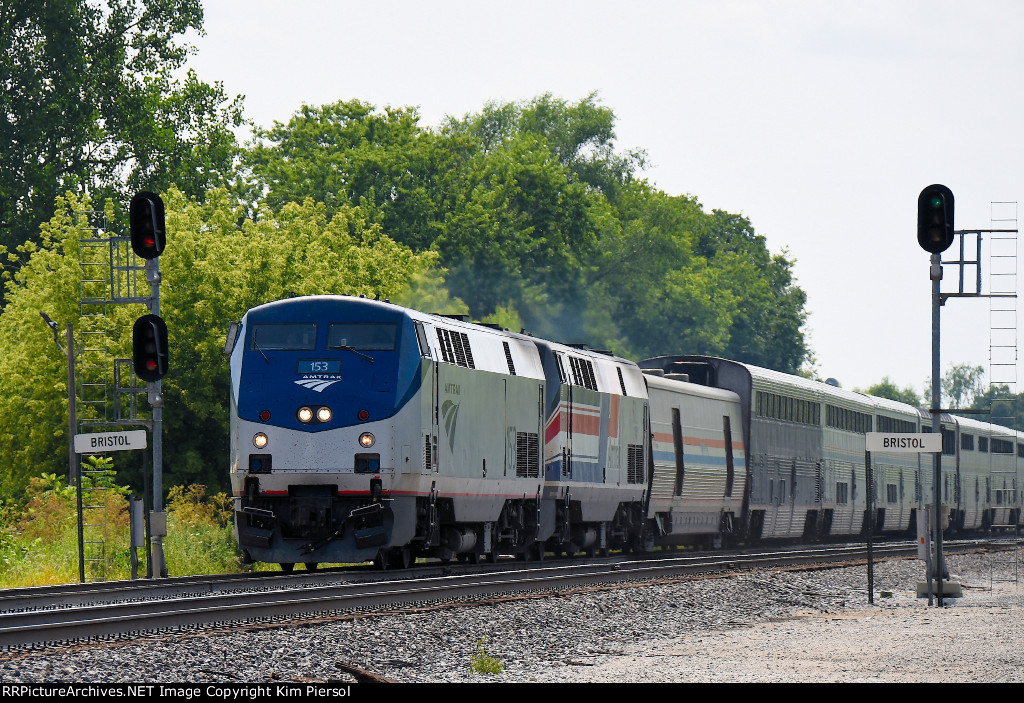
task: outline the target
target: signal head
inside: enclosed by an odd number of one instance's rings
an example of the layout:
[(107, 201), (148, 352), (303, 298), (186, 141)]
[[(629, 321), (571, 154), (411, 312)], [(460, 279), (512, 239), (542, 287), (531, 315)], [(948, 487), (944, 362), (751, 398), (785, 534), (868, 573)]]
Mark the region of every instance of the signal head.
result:
[(146, 191), (141, 191), (132, 198), (129, 209), (130, 241), (133, 251), (139, 256), (146, 259), (152, 259), (157, 257), (164, 251), (166, 238), (164, 208), (163, 202), (159, 195)]
[(160, 379), (168, 372), (168, 333), (166, 324), (161, 317), (151, 314), (146, 314), (137, 319), (133, 327), (133, 367), (138, 378), (147, 382), (154, 382)]
[(954, 236), (954, 196), (949, 188), (940, 184), (932, 184), (921, 191), (918, 202), (918, 240), (921, 247), (932, 254), (940, 254), (952, 244)]

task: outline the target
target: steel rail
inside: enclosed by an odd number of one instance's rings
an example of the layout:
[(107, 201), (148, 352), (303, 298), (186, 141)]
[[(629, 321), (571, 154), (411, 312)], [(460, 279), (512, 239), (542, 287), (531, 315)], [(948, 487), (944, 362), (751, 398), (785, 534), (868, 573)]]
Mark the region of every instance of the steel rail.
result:
[[(0, 614), (0, 647), (6, 648), (175, 629), (338, 613), (344, 611), (491, 596), (498, 594), (536, 592), (629, 580), (648, 580), (747, 568), (788, 567), (865, 559), (865, 548), (848, 546), (826, 550), (799, 550), (752, 554), (712, 554), (606, 564), (561, 565), (516, 571), (495, 571), (426, 578), (324, 585), (292, 590), (279, 589), (230, 593), (205, 593), (190, 597), (143, 600)], [(876, 549), (878, 558), (907, 556), (913, 553), (913, 544)]]
[[(30, 587), (0, 591), (0, 616), (7, 612), (87, 606), (110, 602), (196, 596), (241, 589), (283, 590), (287, 588), (307, 587), (311, 584), (337, 582), (341, 579), (379, 581), (400, 578), (415, 578), (481, 572), (481, 567), (459, 563), (446, 565), (435, 563), (416, 566), (411, 569), (394, 572), (353, 569), (337, 569), (312, 572), (278, 573), (274, 572), (221, 574), (146, 580), (97, 582)], [(708, 560), (709, 555), (704, 553), (663, 552), (647, 559), (671, 558), (677, 561), (688, 559)], [(573, 568), (586, 568), (593, 564), (619, 564), (619, 568), (629, 568), (635, 561), (619, 558), (612, 560), (590, 561), (582, 564), (572, 560), (567, 565)], [(522, 562), (510, 560), (485, 566), (486, 571), (523, 569)], [(834, 545), (833, 550), (857, 550), (855, 545)], [(803, 548), (791, 547), (789, 553), (800, 553)], [(718, 552), (723, 556), (732, 552)]]
[(107, 581), (22, 588), (0, 591), (0, 613), (45, 608), (77, 606), (94, 604), (99, 602), (133, 599), (141, 600), (174, 597), (185, 597), (246, 588), (283, 588), (307, 584), (315, 577), (336, 579), (345, 577), (341, 571), (326, 571), (289, 573), (263, 572), (259, 575), (240, 573), (166, 578), (157, 580)]

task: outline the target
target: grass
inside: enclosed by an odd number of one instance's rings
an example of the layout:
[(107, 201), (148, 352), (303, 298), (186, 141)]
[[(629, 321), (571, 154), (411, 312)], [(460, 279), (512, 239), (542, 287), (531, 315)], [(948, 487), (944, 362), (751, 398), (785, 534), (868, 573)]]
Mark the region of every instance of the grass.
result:
[(485, 638), (482, 638), (477, 642), (478, 652), (472, 657), (470, 667), (472, 673), (477, 674), (497, 674), (502, 673), (505, 667), (500, 660), (488, 654), (484, 647)]
[[(31, 479), (22, 502), (0, 504), (0, 589), (79, 582), (77, 492), (54, 473)], [(231, 498), (222, 493), (207, 497), (204, 485), (172, 487), (167, 500), (168, 534), (163, 541), (168, 573), (174, 576), (239, 572), (253, 567), (244, 565), (233, 535)], [(91, 458), (90, 468), (97, 472), (84, 480), (83, 504), (90, 507), (84, 511), (85, 530), (87, 579), (117, 580), (130, 578), (130, 535), (128, 511), (128, 489), (117, 485), (114, 472), (105, 468), (109, 460)], [(139, 548), (140, 576), (146, 574), (145, 549)]]

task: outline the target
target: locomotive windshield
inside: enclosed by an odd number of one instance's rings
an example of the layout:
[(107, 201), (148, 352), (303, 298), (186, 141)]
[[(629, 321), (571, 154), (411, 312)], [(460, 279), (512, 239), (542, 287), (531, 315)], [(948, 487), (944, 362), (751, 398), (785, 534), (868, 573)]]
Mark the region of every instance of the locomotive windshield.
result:
[(397, 325), (393, 323), (332, 323), (329, 327), (327, 345), (328, 349), (341, 348), (369, 351), (390, 351), (395, 349), (397, 333)]
[(316, 323), (295, 323), (287, 324), (275, 323), (273, 324), (259, 324), (253, 326), (250, 348), (260, 350), (311, 350), (315, 348), (316, 340)]

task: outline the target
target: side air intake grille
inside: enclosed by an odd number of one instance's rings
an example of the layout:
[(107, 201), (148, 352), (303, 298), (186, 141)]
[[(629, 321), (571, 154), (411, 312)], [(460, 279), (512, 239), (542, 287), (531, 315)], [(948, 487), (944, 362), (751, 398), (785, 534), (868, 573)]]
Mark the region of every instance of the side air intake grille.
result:
[(438, 327), (436, 330), (442, 354), (442, 360), (462, 367), (475, 368), (474, 361), (467, 334)]
[(516, 477), (535, 478), (539, 477), (539, 440), (538, 433), (516, 432)]
[(644, 482), (644, 458), (643, 445), (636, 445), (628, 444), (627, 465), (627, 482), (634, 484)]

